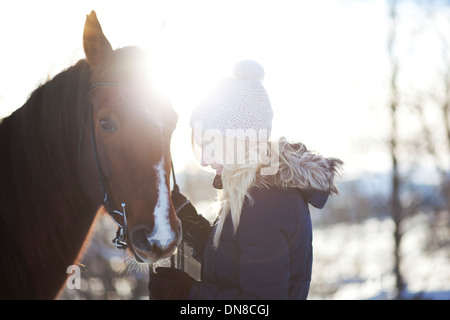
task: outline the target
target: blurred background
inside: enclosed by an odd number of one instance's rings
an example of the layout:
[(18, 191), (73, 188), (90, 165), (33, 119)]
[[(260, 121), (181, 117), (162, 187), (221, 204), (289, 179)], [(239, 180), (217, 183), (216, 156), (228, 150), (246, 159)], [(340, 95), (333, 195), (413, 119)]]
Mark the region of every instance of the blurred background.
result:
[[(307, 147), (324, 155), (341, 158), (345, 163), (345, 169), (339, 182), (340, 195), (332, 197), (324, 210), (312, 210), (314, 234), (314, 265), (309, 299), (450, 299), (450, 0), (258, 0), (70, 1), (18, 1), (0, 2), (0, 117), (6, 116), (21, 106), (36, 87), (84, 57), (82, 46), (82, 34), (86, 14), (95, 10), (105, 33), (114, 48), (137, 45), (148, 50), (155, 60), (161, 89), (169, 93), (180, 119), (172, 141), (172, 153), (179, 185), (202, 214), (212, 219), (215, 213), (210, 205), (217, 195), (211, 185), (213, 176), (200, 168), (191, 150), (189, 120), (191, 109), (216, 81), (231, 74), (233, 64), (242, 59), (257, 60), (265, 69), (265, 83), (274, 111), (272, 138), (282, 136), (305, 143)], [(66, 289), (60, 299), (147, 299), (148, 266), (140, 267), (122, 262), (130, 260), (111, 244), (116, 229), (109, 217), (98, 217), (90, 246), (80, 264), (82, 275), (81, 289)], [(187, 271), (195, 277), (199, 277), (199, 267), (185, 249)], [(158, 31), (165, 22), (165, 31)]]

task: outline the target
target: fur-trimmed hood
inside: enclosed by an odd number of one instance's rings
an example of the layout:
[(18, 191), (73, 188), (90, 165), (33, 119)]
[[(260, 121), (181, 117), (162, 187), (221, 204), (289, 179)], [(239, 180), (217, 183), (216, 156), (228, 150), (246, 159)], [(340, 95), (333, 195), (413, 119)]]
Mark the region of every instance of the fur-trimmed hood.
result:
[(272, 144), (272, 152), (276, 152), (275, 156), (279, 156), (278, 170), (275, 174), (267, 175), (259, 174), (256, 179), (256, 186), (260, 187), (297, 188), (301, 191), (305, 199), (314, 206), (319, 208), (323, 207), (329, 195), (339, 193), (335, 183), (335, 179), (336, 175), (340, 176), (340, 172), (343, 165), (343, 161), (337, 158), (327, 158), (315, 152), (308, 150), (304, 144), (300, 143), (290, 143), (283, 137), (278, 140), (278, 143)]

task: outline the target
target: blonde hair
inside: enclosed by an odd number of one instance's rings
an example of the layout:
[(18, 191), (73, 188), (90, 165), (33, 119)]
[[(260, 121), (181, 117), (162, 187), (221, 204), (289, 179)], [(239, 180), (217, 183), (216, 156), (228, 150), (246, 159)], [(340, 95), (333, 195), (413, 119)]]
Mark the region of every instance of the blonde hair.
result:
[[(250, 146), (242, 156), (241, 159), (237, 159), (237, 164), (224, 164), (221, 176), (222, 180), (223, 189), (219, 191), (217, 202), (218, 202), (218, 220), (216, 229), (213, 240), (213, 247), (217, 249), (219, 245), (220, 239), (225, 221), (228, 215), (231, 215), (232, 226), (235, 234), (239, 225), (244, 202), (247, 198), (250, 204), (254, 204), (249, 192), (254, 185), (261, 167), (267, 162), (267, 158), (269, 154), (267, 147), (267, 142), (250, 143)], [(240, 143), (246, 143), (241, 140)]]
[(219, 207), (217, 227), (214, 236), (213, 245), (216, 249), (219, 244), (221, 235), (226, 218), (230, 213), (234, 232), (236, 233), (240, 220), (243, 205), (246, 197), (252, 202), (248, 191), (254, 183), (256, 175), (257, 169), (255, 165), (225, 165), (222, 174), (222, 178), (223, 190), (219, 191), (218, 201), (220, 205)]
[[(335, 182), (335, 176), (339, 176), (343, 165), (342, 159), (334, 158), (326, 158), (313, 151), (309, 151), (304, 144), (297, 142), (291, 143), (284, 136), (274, 141), (258, 143), (247, 149), (245, 157), (252, 160), (247, 162), (237, 161), (245, 164), (225, 164), (222, 173), (223, 190), (219, 194), (218, 202), (219, 206), (217, 227), (213, 240), (213, 247), (218, 248), (226, 217), (230, 214), (235, 234), (239, 225), (243, 206), (246, 198), (251, 206), (254, 202), (249, 193), (252, 187), (270, 188), (275, 187), (284, 189), (292, 187), (308, 190), (320, 190), (330, 194), (339, 194)], [(265, 170), (268, 164), (275, 164), (275, 170)]]
[[(246, 200), (253, 206), (253, 200), (250, 195), (251, 188), (255, 186), (266, 188), (273, 186), (284, 188), (293, 187), (299, 187), (307, 189), (314, 189), (325, 190), (331, 193), (338, 193), (333, 181), (336, 171), (342, 164), (339, 159), (325, 158), (313, 152), (308, 151), (302, 143), (289, 143), (285, 137), (270, 141), (252, 141), (227, 138), (226, 144), (227, 148), (233, 146), (242, 152), (231, 153), (234, 157), (233, 163), (224, 163), (221, 176), (223, 188), (219, 191), (215, 205), (217, 212), (217, 225), (213, 239), (213, 248), (218, 248), (221, 236), (226, 218), (230, 215), (235, 234), (239, 226), (243, 205)], [(192, 132), (191, 141), (194, 149), (194, 133)]]

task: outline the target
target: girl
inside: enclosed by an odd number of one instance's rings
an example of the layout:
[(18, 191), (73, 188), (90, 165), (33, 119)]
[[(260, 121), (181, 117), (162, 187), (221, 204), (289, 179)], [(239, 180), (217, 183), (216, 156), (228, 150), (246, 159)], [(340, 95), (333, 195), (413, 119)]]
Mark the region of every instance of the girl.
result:
[[(224, 78), (215, 88), (193, 111), (191, 119), (195, 144), (202, 149), (202, 166), (209, 166), (216, 171), (214, 186), (222, 189), (219, 195), (220, 209), (213, 227), (188, 204), (179, 214), (183, 228), (183, 237), (193, 249), (193, 257), (202, 262), (202, 279), (198, 282), (181, 270), (166, 268), (156, 268), (157, 274), (152, 275), (149, 285), (151, 296), (156, 299), (306, 299), (309, 291), (312, 265), (312, 231), (309, 204), (317, 208), (323, 208), (329, 195), (339, 193), (333, 180), (344, 162), (335, 158), (327, 158), (308, 150), (302, 143), (289, 143), (284, 137), (274, 142), (268, 142), (272, 126), (272, 108), (267, 94), (261, 82), (264, 76), (264, 69), (254, 61), (242, 61), (235, 66), (233, 78)], [(183, 196), (179, 193), (173, 195), (174, 203)]]

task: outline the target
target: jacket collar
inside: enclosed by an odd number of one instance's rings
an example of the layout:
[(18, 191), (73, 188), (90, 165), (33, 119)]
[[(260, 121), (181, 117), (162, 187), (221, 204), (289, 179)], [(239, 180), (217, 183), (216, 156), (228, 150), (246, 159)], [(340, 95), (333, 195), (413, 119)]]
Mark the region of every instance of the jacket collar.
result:
[[(279, 157), (278, 171), (274, 174), (268, 175), (257, 174), (255, 186), (262, 187), (297, 188), (303, 191), (318, 191), (327, 195), (332, 194), (339, 194), (335, 182), (336, 175), (340, 176), (340, 172), (342, 169), (343, 161), (337, 158), (327, 158), (315, 152), (308, 150), (305, 145), (299, 142), (293, 143), (288, 142), (286, 138), (283, 137), (278, 140), (278, 143), (272, 144), (272, 148), (271, 152), (277, 152)], [(274, 150), (274, 146), (278, 146), (278, 150)]]

